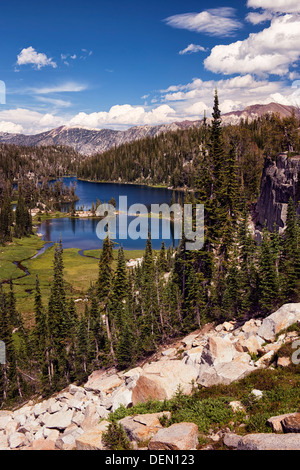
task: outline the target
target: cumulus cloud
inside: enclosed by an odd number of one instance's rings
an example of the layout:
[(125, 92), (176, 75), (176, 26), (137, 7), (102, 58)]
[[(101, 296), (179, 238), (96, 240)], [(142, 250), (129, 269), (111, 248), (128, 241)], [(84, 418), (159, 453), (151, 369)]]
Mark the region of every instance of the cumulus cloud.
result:
[(211, 54), (205, 59), (204, 64), (206, 69), (216, 73), (221, 73), (226, 75), (235, 74), (272, 74), (282, 76), (288, 74), (290, 66), (294, 65), (300, 57), (300, 51), (299, 47), (300, 39), (300, 17), (297, 15), (288, 14), (274, 17), (269, 27), (257, 33), (253, 33), (245, 40), (232, 43), (228, 45), (220, 45), (216, 46), (211, 50)]
[(166, 18), (165, 21), (169, 26), (176, 28), (203, 33), (213, 36), (232, 36), (238, 29), (242, 28), (242, 23), (236, 18), (235, 14), (236, 10), (230, 7), (219, 7), (221, 8), (210, 9), (197, 13), (193, 13), (179, 14)]
[(175, 111), (168, 105), (164, 104), (148, 111), (143, 107), (139, 106), (135, 107), (127, 104), (125, 105), (116, 105), (110, 108), (109, 112), (96, 112), (88, 114), (83, 112), (79, 113), (69, 121), (69, 125), (74, 126), (80, 126), (92, 128), (101, 128), (104, 126), (111, 126), (116, 129), (117, 129), (138, 125), (153, 125), (165, 122), (173, 122)]
[(296, 13), (300, 12), (300, 5), (299, 0), (248, 0), (247, 5), (250, 8), (256, 9), (260, 8), (265, 10), (269, 10), (274, 12), (285, 13)]
[(206, 50), (205, 48), (200, 45), (190, 44), (184, 49), (180, 51), (179, 52), (180, 55), (190, 54), (200, 52), (200, 51), (205, 52)]
[(43, 67), (48, 66), (55, 68), (57, 67), (57, 64), (51, 59), (53, 58), (48, 58), (46, 54), (42, 53), (39, 53), (31, 46), (23, 49), (17, 57), (17, 64), (20, 65), (25, 65), (30, 64), (32, 65), (39, 70)]
[(285, 86), (281, 80), (275, 81), (270, 81), (262, 79), (256, 79), (252, 75), (248, 74), (243, 76), (238, 76), (231, 78), (219, 80), (212, 80), (204, 81), (198, 78), (185, 85), (172, 85), (167, 89), (162, 91), (162, 98), (166, 103), (171, 103), (177, 114), (177, 118), (184, 119), (200, 119), (206, 109), (210, 115), (212, 109), (214, 91), (217, 87), (220, 100), (220, 106), (222, 113), (225, 113), (243, 109), (247, 106), (255, 104), (267, 104), (273, 102), (290, 105), (298, 106), (300, 103), (300, 88)]
[(0, 119), (0, 132), (7, 133), (21, 133), (23, 132), (23, 128), (20, 124), (16, 124), (12, 122), (6, 121), (1, 121)]
[[(205, 110), (209, 117), (212, 111), (214, 90), (218, 88), (221, 112), (225, 113), (233, 111), (242, 110), (247, 106), (255, 104), (265, 104), (276, 102), (282, 104), (300, 106), (300, 80), (295, 80), (293, 86), (288, 86), (282, 79), (270, 81), (247, 74), (218, 80), (209, 80), (205, 81), (199, 78), (193, 79), (190, 83), (173, 85), (155, 94), (155, 100), (148, 100), (157, 102), (150, 107), (146, 106), (133, 106), (129, 104), (112, 106), (108, 111), (100, 111), (91, 113), (81, 112), (75, 115), (52, 112), (45, 113), (21, 108), (13, 110), (0, 110), (0, 132), (21, 132), (27, 134), (36, 134), (63, 125), (84, 127), (92, 129), (101, 129), (106, 128), (122, 130), (135, 126), (160, 124), (186, 120), (197, 120), (202, 118)], [(44, 100), (44, 96), (37, 95), (37, 98)]]
[(40, 112), (34, 111), (24, 108), (16, 108), (18, 109), (4, 110), (0, 111), (0, 129), (5, 128), (7, 132), (17, 133), (21, 132), (27, 134), (34, 134), (45, 131), (49, 129), (64, 125), (65, 121), (63, 117), (54, 115), (49, 113), (44, 114)]

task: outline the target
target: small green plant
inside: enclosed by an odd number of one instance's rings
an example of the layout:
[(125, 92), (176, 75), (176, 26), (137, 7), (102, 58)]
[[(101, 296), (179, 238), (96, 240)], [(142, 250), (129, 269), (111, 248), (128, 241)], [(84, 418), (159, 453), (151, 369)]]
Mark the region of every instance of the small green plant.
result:
[(252, 360), (252, 361), (256, 362), (259, 358), (259, 357), (256, 353), (252, 352), (251, 351), (250, 356)]
[(165, 414), (163, 414), (160, 418), (159, 416), (159, 420), (160, 424), (164, 427), (167, 427), (170, 420), (169, 419), (167, 415)]
[(132, 450), (132, 446), (122, 425), (114, 422), (112, 422), (108, 427), (107, 432), (103, 434), (103, 440), (106, 446), (110, 450)]

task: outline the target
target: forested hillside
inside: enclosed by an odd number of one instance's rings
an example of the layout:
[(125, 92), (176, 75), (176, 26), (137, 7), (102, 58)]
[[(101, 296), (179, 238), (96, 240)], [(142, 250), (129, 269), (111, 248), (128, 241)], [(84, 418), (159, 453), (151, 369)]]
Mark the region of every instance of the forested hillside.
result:
[[(79, 167), (78, 176), (82, 178), (97, 181), (117, 181), (169, 186), (177, 188), (185, 187), (203, 190), (209, 181), (206, 176), (212, 172), (212, 163), (210, 159), (210, 146), (211, 126), (204, 120), (202, 127), (169, 132), (153, 138), (148, 138), (123, 145), (92, 157), (87, 158)], [(249, 123), (242, 120), (240, 124), (235, 126), (229, 125), (224, 127), (222, 134), (223, 141), (222, 146), (224, 153), (234, 152), (236, 161), (238, 183), (248, 201), (255, 201), (259, 194), (261, 175), (266, 156), (275, 156), (278, 152), (299, 150), (299, 121), (295, 115), (282, 119), (277, 115), (266, 115)]]
[[(283, 303), (299, 301), (300, 265), (300, 227), (296, 212), (298, 201), (296, 196), (289, 201), (286, 228), (282, 234), (264, 229), (261, 244), (256, 244), (250, 228), (249, 205), (256, 200), (259, 191), (261, 174), (265, 156), (275, 156), (278, 151), (286, 151), (290, 155), (300, 150), (298, 130), (299, 124), (294, 116), (282, 120), (276, 116), (263, 118), (250, 124), (245, 122), (235, 127), (222, 127), (218, 97), (216, 93), (211, 127), (204, 124), (200, 130), (183, 131), (127, 145), (88, 160), (79, 169), (80, 176), (93, 179), (118, 179), (179, 186), (189, 186), (197, 191), (186, 195), (186, 202), (200, 202), (205, 204), (205, 245), (201, 251), (187, 251), (184, 239), (176, 251), (166, 250), (163, 244), (159, 253), (152, 251), (151, 239), (147, 240), (142, 264), (133, 270), (126, 267), (123, 249), (119, 248), (117, 263), (113, 263), (113, 242), (107, 238), (100, 255), (98, 277), (93, 279), (86, 295), (85, 311), (78, 311), (71, 285), (66, 286), (64, 275), (64, 254), (61, 244), (55, 248), (50, 298), (46, 301), (42, 298), (38, 277), (35, 292), (35, 326), (27, 331), (16, 307), (13, 282), (3, 286), (0, 295), (0, 338), (7, 346), (7, 363), (0, 367), (0, 402), (11, 403), (33, 393), (42, 393), (46, 396), (66, 386), (71, 381), (81, 383), (95, 369), (113, 366), (122, 369), (134, 365), (138, 360), (147, 358), (164, 342), (203, 326), (206, 322), (236, 319), (242, 322), (252, 317), (267, 315)], [(24, 217), (27, 212), (22, 198), (19, 203)]]
[[(13, 236), (21, 237), (32, 233), (32, 225), (29, 210), (35, 208), (50, 210), (57, 208), (64, 202), (74, 202), (76, 198), (75, 185), (67, 186), (58, 179), (67, 174), (75, 174), (78, 165), (80, 156), (73, 149), (65, 147), (19, 147), (15, 145), (0, 144), (0, 243), (11, 241)], [(16, 213), (13, 213), (12, 203), (16, 203)], [(58, 180), (50, 183), (54, 179)]]

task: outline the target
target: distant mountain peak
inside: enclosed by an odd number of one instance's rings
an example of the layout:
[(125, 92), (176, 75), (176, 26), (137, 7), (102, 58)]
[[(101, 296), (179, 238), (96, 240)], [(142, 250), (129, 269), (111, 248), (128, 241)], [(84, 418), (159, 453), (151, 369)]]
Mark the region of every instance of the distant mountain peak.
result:
[[(34, 135), (0, 133), (0, 142), (11, 144), (29, 146), (42, 146), (55, 145), (72, 147), (78, 152), (84, 155), (91, 155), (103, 152), (117, 146), (147, 137), (153, 137), (165, 132), (187, 129), (191, 127), (200, 127), (203, 121), (202, 120), (191, 121), (187, 120), (153, 126), (149, 125), (139, 126), (132, 127), (126, 130), (98, 129), (93, 129), (81, 126), (71, 126), (65, 125)], [(267, 104), (259, 104), (248, 106), (243, 110), (222, 114), (222, 125), (237, 124), (243, 119), (253, 120), (266, 114), (278, 113), (282, 117), (287, 117), (292, 115), (293, 110), (300, 118), (300, 113), (299, 109), (292, 106), (287, 106), (276, 103), (271, 103)]]
[(291, 116), (294, 111), (296, 116), (300, 118), (300, 110), (293, 106), (289, 106), (280, 104), (275, 102), (272, 102), (268, 104), (258, 104), (247, 106), (244, 110), (236, 111), (229, 112), (222, 115), (223, 124), (238, 124), (241, 119), (247, 119), (250, 121), (258, 118), (263, 116), (267, 114), (279, 114), (283, 118)]

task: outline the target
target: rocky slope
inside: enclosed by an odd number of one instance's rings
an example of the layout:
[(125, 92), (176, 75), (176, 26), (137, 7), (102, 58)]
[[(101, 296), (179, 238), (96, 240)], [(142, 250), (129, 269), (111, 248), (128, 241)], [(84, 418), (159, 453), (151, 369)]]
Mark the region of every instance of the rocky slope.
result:
[(275, 162), (270, 158), (266, 160), (262, 175), (260, 196), (256, 205), (255, 213), (255, 221), (257, 229), (261, 230), (265, 224), (270, 231), (273, 231), (275, 225), (281, 232), (285, 226), (289, 199), (292, 198), (295, 202), (299, 195), (297, 195), (299, 185), (298, 180), (300, 169), (300, 155), (290, 157), (285, 153), (277, 155)]
[[(288, 327), (300, 321), (300, 304), (287, 304), (263, 320), (252, 319), (241, 326), (232, 321), (215, 326), (211, 324), (175, 343), (167, 349), (162, 349), (149, 361), (128, 371), (117, 372), (115, 369), (94, 371), (82, 388), (72, 384), (66, 389), (44, 401), (29, 402), (15, 411), (0, 410), (0, 449), (104, 450), (103, 433), (108, 427), (108, 419), (110, 412), (117, 410), (121, 405), (128, 407), (152, 399), (162, 400), (172, 398), (180, 386), (185, 394), (190, 394), (194, 385), (198, 383), (206, 388), (216, 384), (229, 384), (244, 377), (257, 369), (270, 367), (277, 351), (284, 345), (296, 342), (299, 338), (296, 332), (284, 332)], [(186, 450), (196, 448), (198, 441), (198, 429), (194, 423), (178, 423), (164, 429), (161, 423), (162, 414), (127, 416), (120, 421), (134, 448), (140, 448), (146, 442), (149, 450), (165, 449)], [(300, 449), (300, 422), (299, 413), (273, 418), (270, 424), (275, 432), (283, 429), (285, 436), (275, 434), (270, 442), (270, 435), (265, 439), (260, 435), (242, 437), (226, 433), (222, 437), (226, 446), (240, 449), (267, 447), (280, 448), (287, 447)], [(241, 408), (241, 404), (234, 402), (229, 404), (235, 412)], [(281, 366), (289, 364), (292, 358), (281, 358)], [(258, 399), (264, 392), (252, 391)], [(259, 359), (253, 360), (254, 355)]]
[(81, 154), (86, 155), (90, 155), (103, 152), (115, 146), (117, 146), (147, 137), (154, 137), (164, 132), (173, 131), (189, 127), (200, 126), (201, 121), (186, 121), (182, 122), (152, 126), (141, 126), (129, 128), (128, 130), (120, 131), (108, 129), (94, 130), (84, 128), (63, 126), (37, 135), (31, 135), (0, 133), (0, 142), (10, 144), (29, 146), (38, 146), (59, 145), (72, 147)]

